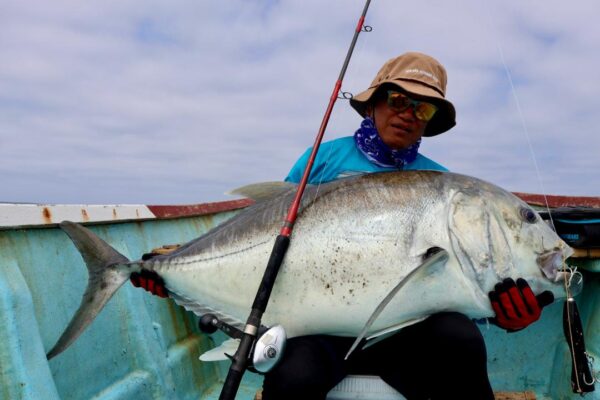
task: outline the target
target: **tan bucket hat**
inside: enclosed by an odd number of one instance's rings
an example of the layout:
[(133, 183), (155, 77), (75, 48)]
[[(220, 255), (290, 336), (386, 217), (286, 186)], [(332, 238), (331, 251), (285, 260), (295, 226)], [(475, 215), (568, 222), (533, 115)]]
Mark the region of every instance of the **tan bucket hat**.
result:
[(368, 89), (354, 96), (350, 101), (351, 106), (362, 116), (366, 117), (366, 108), (371, 98), (380, 86), (386, 84), (396, 85), (416, 99), (426, 100), (436, 105), (438, 110), (432, 119), (428, 122), (424, 136), (434, 136), (442, 133), (455, 126), (455, 109), (452, 103), (445, 99), (447, 76), (445, 69), (438, 61), (427, 55), (416, 52), (408, 52), (386, 62), (378, 73)]

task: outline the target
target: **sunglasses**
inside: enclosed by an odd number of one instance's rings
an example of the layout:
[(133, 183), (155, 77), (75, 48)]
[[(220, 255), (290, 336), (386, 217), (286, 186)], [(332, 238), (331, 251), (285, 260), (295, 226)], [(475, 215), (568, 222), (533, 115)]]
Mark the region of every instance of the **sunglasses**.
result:
[(402, 112), (411, 106), (413, 106), (416, 118), (422, 121), (426, 122), (431, 120), (439, 108), (430, 103), (413, 99), (399, 92), (391, 90), (387, 90), (387, 105), (396, 112)]

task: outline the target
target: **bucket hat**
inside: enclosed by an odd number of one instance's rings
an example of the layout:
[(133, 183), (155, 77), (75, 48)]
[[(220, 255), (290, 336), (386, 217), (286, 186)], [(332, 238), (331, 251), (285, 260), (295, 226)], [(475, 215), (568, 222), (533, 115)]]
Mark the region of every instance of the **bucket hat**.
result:
[(442, 133), (455, 126), (455, 109), (452, 103), (445, 99), (447, 76), (445, 68), (435, 59), (427, 55), (416, 52), (408, 52), (386, 62), (378, 72), (368, 89), (354, 96), (350, 101), (351, 105), (361, 116), (365, 117), (368, 104), (372, 97), (382, 85), (395, 85), (412, 97), (430, 102), (438, 107), (438, 111), (428, 123), (423, 136), (434, 136)]

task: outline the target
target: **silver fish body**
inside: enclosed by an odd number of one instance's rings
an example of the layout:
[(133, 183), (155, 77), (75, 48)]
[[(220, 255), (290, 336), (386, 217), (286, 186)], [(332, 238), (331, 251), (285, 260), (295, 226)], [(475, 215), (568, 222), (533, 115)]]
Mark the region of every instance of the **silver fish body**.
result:
[[(558, 297), (564, 297), (563, 275), (559, 270), (572, 251), (529, 206), (512, 194), (496, 186), (468, 176), (432, 171), (402, 172), (370, 174), (307, 188), (288, 249), (263, 319), (265, 325), (282, 324), (289, 337), (316, 333), (357, 336), (383, 299), (407, 278), (402, 287), (370, 326), (368, 334), (375, 335), (419, 321), (434, 313), (442, 311), (459, 311), (473, 318), (492, 317), (493, 313), (487, 295), (496, 283), (507, 277), (527, 279), (535, 293), (550, 290)], [(200, 315), (210, 311), (239, 326), (246, 319), (275, 240), (295, 190), (291, 187), (271, 196), (261, 196), (262, 200), (206, 234), (186, 244), (173, 253), (144, 262), (138, 261), (125, 263), (116, 254), (105, 270), (111, 270), (110, 283), (106, 282), (101, 268), (90, 268), (90, 282), (103, 282), (107, 295), (126, 281), (130, 273), (142, 269), (154, 270), (162, 277), (169, 292), (176, 302)], [(57, 355), (76, 338), (93, 318), (87, 310), (89, 301), (84, 299), (74, 319), (49, 356)], [(81, 227), (72, 224), (63, 226), (84, 256), (95, 245), (77, 245)], [(445, 251), (448, 255), (427, 263), (433, 249)]]

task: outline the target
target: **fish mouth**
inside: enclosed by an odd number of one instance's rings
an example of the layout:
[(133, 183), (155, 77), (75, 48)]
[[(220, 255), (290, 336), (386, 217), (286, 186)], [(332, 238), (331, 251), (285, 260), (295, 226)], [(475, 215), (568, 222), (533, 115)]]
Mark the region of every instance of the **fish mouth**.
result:
[(547, 251), (539, 255), (537, 259), (538, 264), (544, 275), (550, 280), (554, 282), (564, 281), (569, 278), (570, 274), (569, 272), (564, 272), (563, 269), (564, 261), (574, 252), (570, 247), (562, 248), (558, 247), (552, 250)]
[(566, 265), (564, 261), (573, 254), (573, 251), (569, 246), (563, 248), (559, 247), (541, 254), (538, 258), (538, 263), (542, 271), (547, 278), (554, 283), (563, 282), (570, 297), (578, 295), (583, 290), (583, 280), (580, 272), (578, 272), (576, 267), (573, 269)]

